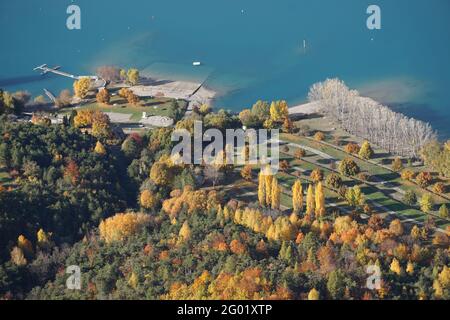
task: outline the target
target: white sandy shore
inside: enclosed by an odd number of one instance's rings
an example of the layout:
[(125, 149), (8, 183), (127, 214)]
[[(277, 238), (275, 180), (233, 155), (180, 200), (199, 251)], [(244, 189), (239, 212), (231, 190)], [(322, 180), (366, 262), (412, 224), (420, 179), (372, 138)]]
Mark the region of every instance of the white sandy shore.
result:
[(311, 103), (307, 103), (295, 106), (289, 108), (289, 114), (292, 115), (298, 115), (300, 114), (307, 115), (319, 113), (320, 108), (320, 104), (317, 102), (309, 102)]

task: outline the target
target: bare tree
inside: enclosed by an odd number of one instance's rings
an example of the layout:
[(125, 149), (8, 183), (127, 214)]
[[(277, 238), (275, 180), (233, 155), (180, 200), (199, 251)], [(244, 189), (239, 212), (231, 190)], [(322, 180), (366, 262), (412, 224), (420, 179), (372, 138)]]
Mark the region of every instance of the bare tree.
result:
[(406, 116), (395, 112), (388, 108), (369, 98), (361, 97), (357, 91), (351, 90), (340, 79), (328, 79), (324, 82), (315, 84), (311, 87), (308, 97), (310, 101), (319, 102), (323, 113), (334, 119), (341, 125), (343, 129), (350, 133), (366, 139), (390, 152), (403, 156), (415, 158), (419, 157), (419, 152), (426, 143), (436, 138), (436, 133), (429, 124)]
[(213, 185), (214, 188), (216, 184), (217, 183), (222, 180), (224, 175), (218, 167), (213, 165), (206, 165), (204, 169), (204, 175), (205, 179), (211, 181)]
[(107, 81), (113, 82), (115, 81), (119, 81), (121, 78), (120, 73), (120, 69), (116, 67), (112, 66), (102, 66), (98, 68), (97, 69), (97, 75)]

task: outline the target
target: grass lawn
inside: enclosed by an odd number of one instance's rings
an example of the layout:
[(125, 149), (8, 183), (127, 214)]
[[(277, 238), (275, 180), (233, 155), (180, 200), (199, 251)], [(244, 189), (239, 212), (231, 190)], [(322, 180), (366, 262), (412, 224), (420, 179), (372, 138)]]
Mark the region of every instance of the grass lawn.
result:
[[(398, 187), (406, 191), (410, 190), (414, 191), (419, 198), (426, 192), (424, 190), (415, 184), (404, 180), (397, 174), (380, 166), (364, 161), (345, 152), (323, 144), (313, 141), (304, 137), (287, 134), (281, 134), (281, 139), (285, 141), (296, 143), (307, 146), (322, 151), (327, 154), (338, 160), (338, 161), (348, 157), (352, 158), (362, 170), (374, 178), (377, 179), (390, 182), (391, 185)], [(432, 193), (430, 194), (437, 205), (448, 203), (448, 200)], [(384, 188), (381, 184), (379, 188)]]
[[(103, 112), (111, 112), (127, 114), (131, 115), (130, 122), (140, 121), (143, 112), (146, 112), (148, 116), (169, 116), (169, 108), (173, 99), (169, 98), (156, 98), (144, 97), (140, 99), (140, 104), (136, 106), (128, 104), (126, 100), (118, 95), (111, 97), (110, 105), (99, 104), (95, 101), (81, 106), (69, 108), (65, 108), (61, 110), (61, 114), (69, 114), (74, 109), (78, 110), (86, 109), (99, 110)], [(183, 109), (187, 106), (187, 102), (183, 100), (177, 100), (179, 105)]]

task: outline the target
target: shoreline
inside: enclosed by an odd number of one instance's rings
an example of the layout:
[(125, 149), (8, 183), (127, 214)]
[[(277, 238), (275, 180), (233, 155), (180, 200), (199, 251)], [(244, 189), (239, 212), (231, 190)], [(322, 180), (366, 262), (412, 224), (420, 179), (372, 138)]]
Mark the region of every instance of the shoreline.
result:
[[(207, 87), (202, 83), (191, 81), (175, 80), (169, 79), (167, 78), (144, 78), (142, 84), (130, 87), (131, 90), (137, 95), (141, 97), (152, 96), (159, 97), (157, 96), (186, 100), (188, 103), (186, 111), (189, 112), (195, 107), (199, 107), (203, 104), (209, 104), (212, 108), (214, 99), (218, 96), (218, 92)], [(175, 79), (177, 77), (169, 77)]]

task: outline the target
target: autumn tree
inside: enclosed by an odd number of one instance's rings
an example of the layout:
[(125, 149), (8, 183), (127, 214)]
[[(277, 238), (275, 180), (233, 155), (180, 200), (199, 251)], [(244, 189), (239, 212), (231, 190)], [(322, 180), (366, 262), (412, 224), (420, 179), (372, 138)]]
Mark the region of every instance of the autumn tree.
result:
[(397, 172), (399, 172), (404, 168), (402, 159), (400, 157), (396, 157), (392, 163), (392, 170), (393, 170)]
[(311, 172), (310, 176), (311, 180), (315, 183), (317, 183), (323, 180), (324, 176), (322, 169), (316, 168)]
[(281, 193), (277, 178), (274, 177), (272, 182), (271, 201), (271, 205), (272, 209), (279, 210), (280, 208), (280, 193)]
[(150, 172), (150, 178), (155, 184), (160, 185), (167, 185), (171, 183), (172, 177), (172, 173), (167, 163), (163, 162), (155, 162), (152, 166)]
[(284, 133), (292, 133), (294, 129), (294, 127), (292, 121), (289, 117), (286, 117), (284, 120), (282, 127), (283, 128), (281, 128)]
[(127, 82), (134, 86), (138, 84), (139, 80), (140, 77), (139, 72), (137, 69), (131, 68), (133, 69), (129, 69), (127, 73)]
[(320, 299), (320, 295), (318, 291), (314, 288), (310, 290), (308, 294), (308, 300), (318, 300)]
[(422, 211), (426, 213), (430, 213), (432, 210), (434, 205), (434, 201), (430, 194), (427, 193), (422, 196), (419, 202), (420, 207)]
[(423, 188), (424, 188), (428, 187), (431, 183), (433, 179), (432, 180), (432, 176), (430, 172), (420, 172), (416, 177), (416, 182)]
[(18, 237), (17, 244), (17, 245), (22, 251), (25, 255), (27, 257), (31, 257), (33, 254), (33, 248), (32, 244), (25, 236), (21, 235)]
[(360, 150), (360, 148), (358, 144), (351, 142), (345, 145), (344, 150), (344, 151), (350, 154), (358, 154)]
[(70, 159), (71, 160), (68, 160), (64, 170), (64, 177), (66, 178), (74, 185), (78, 184), (80, 178), (80, 174), (78, 165), (77, 164), (74, 160)]
[(98, 103), (107, 104), (111, 103), (110, 102), (110, 98), (111, 98), (109, 91), (106, 88), (102, 88), (96, 95), (96, 99)]
[(258, 177), (258, 196), (259, 204), (262, 206), (266, 206), (267, 202), (266, 201), (266, 186), (265, 184), (266, 180), (264, 175), (263, 174), (262, 170), (261, 170)]
[(298, 213), (302, 211), (303, 209), (303, 191), (302, 184), (300, 180), (296, 180), (292, 188), (292, 195), (293, 209), (294, 213)]
[(106, 154), (106, 150), (103, 144), (99, 141), (98, 140), (94, 149), (94, 152), (98, 154), (102, 155)]
[(74, 118), (74, 126), (78, 128), (87, 127), (93, 124), (92, 123), (92, 122), (94, 111), (90, 109), (84, 109), (82, 110), (78, 110), (75, 117)]
[(338, 189), (343, 185), (341, 177), (338, 174), (332, 173), (328, 175), (326, 179), (326, 185), (329, 187), (337, 190)]
[(400, 275), (402, 274), (402, 270), (401, 266), (399, 262), (395, 257), (392, 261), (392, 263), (390, 265), (390, 270), (394, 273), (398, 275)]
[(16, 246), (11, 250), (10, 254), (12, 263), (13, 263), (18, 266), (24, 266), (27, 264), (27, 260), (23, 252), (23, 250)]
[(441, 182), (438, 182), (433, 185), (433, 192), (440, 194), (442, 194), (446, 193), (446, 188), (445, 184)]
[(415, 176), (415, 172), (409, 169), (403, 169), (401, 173), (401, 177), (402, 179), (407, 181), (411, 181), (413, 180)]
[(315, 212), (316, 216), (323, 216), (325, 213), (325, 198), (324, 193), (323, 186), (321, 182), (318, 182), (315, 189)]
[(245, 180), (250, 181), (252, 180), (252, 166), (250, 165), (245, 165), (241, 170), (240, 175), (241, 173), (241, 177)]
[(319, 131), (317, 131), (314, 135), (314, 140), (319, 142), (324, 140), (325, 138), (325, 134), (323, 132)]
[(350, 158), (344, 158), (339, 164), (339, 171), (342, 175), (349, 176), (353, 176), (357, 175), (360, 171), (360, 169), (354, 160)]
[(75, 96), (82, 99), (86, 97), (90, 89), (91, 85), (91, 81), (89, 78), (85, 77), (83, 77), (76, 81), (75, 81), (73, 85)]
[(374, 152), (369, 142), (367, 141), (368, 140), (364, 141), (359, 152), (359, 156), (362, 158), (367, 160), (372, 158), (374, 154)]
[(282, 101), (275, 101), (271, 103), (270, 110), (270, 119), (275, 122), (280, 122), (287, 118), (288, 118), (289, 114), (288, 106), (285, 100)]
[(102, 221), (99, 226), (100, 236), (106, 243), (109, 243), (118, 241), (122, 241), (131, 236), (135, 234), (150, 223), (150, 216), (142, 213), (119, 213), (114, 216), (106, 219)]
[(155, 209), (159, 202), (157, 196), (151, 191), (147, 189), (146, 189), (141, 192), (139, 199), (141, 207), (147, 209)]
[(95, 111), (92, 116), (92, 135), (95, 137), (105, 139), (109, 138), (112, 134), (112, 130), (110, 120), (108, 115), (104, 113), (99, 111)]
[(396, 219), (392, 221), (389, 226), (389, 232), (393, 235), (397, 237), (403, 235), (404, 229), (402, 224), (400, 220), (398, 219)]
[(448, 219), (449, 217), (449, 212), (447, 207), (446, 204), (442, 204), (439, 210), (439, 216), (444, 219)]
[(364, 205), (365, 201), (365, 198), (363, 193), (358, 185), (354, 186), (354, 187), (347, 189), (347, 191), (345, 195), (345, 198), (349, 204), (349, 205), (354, 206), (360, 206)]
[(37, 244), (40, 248), (44, 249), (48, 249), (51, 245), (50, 236), (52, 235), (46, 232), (42, 229), (42, 228), (38, 230), (37, 235)]
[(300, 148), (298, 148), (294, 153), (294, 157), (299, 160), (303, 158), (306, 154), (306, 151), (304, 149)]
[(179, 234), (179, 241), (180, 243), (189, 241), (189, 240), (191, 237), (191, 230), (187, 221), (188, 220), (186, 220), (180, 229)]
[(311, 215), (314, 213), (315, 209), (315, 200), (313, 188), (311, 184), (310, 184), (307, 191), (306, 204), (306, 214), (310, 216)]

